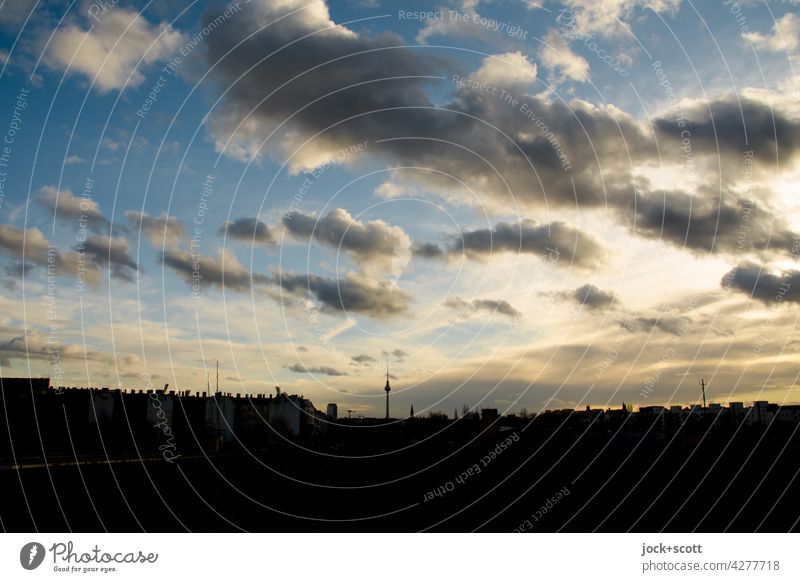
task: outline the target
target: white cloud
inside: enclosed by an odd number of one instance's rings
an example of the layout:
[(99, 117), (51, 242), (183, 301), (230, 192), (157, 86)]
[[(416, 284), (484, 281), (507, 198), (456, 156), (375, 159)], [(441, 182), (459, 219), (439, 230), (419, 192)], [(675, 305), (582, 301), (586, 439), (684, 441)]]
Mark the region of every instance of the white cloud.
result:
[(45, 63), (52, 68), (81, 74), (94, 81), (102, 93), (123, 88), (126, 84), (137, 87), (145, 78), (138, 69), (138, 63), (149, 64), (162, 60), (176, 52), (183, 40), (183, 34), (164, 23), (153, 25), (135, 11), (116, 8), (110, 11), (92, 28), (85, 30), (76, 25), (70, 25), (56, 31), (46, 53)]
[(531, 63), (525, 55), (517, 51), (484, 58), (482, 65), (475, 73), (475, 78), (488, 84), (499, 87), (515, 87), (529, 85), (535, 82), (537, 75), (537, 67), (535, 63)]
[(656, 13), (667, 12), (675, 13), (679, 8), (682, 0), (563, 0), (564, 10), (560, 15), (560, 22), (570, 24), (573, 32), (579, 35), (594, 35), (608, 37), (619, 36), (623, 34), (631, 20), (639, 14), (651, 10)]
[(794, 13), (787, 13), (775, 22), (770, 35), (766, 35), (756, 32), (752, 32), (743, 34), (743, 38), (753, 44), (754, 47), (765, 50), (776, 52), (794, 52), (800, 45), (800, 17)]
[(589, 80), (589, 64), (583, 57), (573, 52), (563, 37), (557, 30), (552, 29), (544, 39), (544, 44), (540, 52), (540, 61), (550, 74), (552, 81), (558, 83), (568, 79), (583, 82)]
[[(460, 7), (456, 10), (446, 8), (440, 8), (443, 14), (441, 18), (433, 18), (425, 21), (425, 25), (420, 31), (417, 36), (417, 41), (422, 43), (426, 42), (429, 38), (437, 36), (473, 36), (477, 33), (483, 32), (480, 28), (470, 27), (471, 19), (477, 14), (476, 7), (479, 0), (462, 0)], [(463, 20), (451, 18), (450, 10), (455, 14), (464, 14), (467, 18)]]

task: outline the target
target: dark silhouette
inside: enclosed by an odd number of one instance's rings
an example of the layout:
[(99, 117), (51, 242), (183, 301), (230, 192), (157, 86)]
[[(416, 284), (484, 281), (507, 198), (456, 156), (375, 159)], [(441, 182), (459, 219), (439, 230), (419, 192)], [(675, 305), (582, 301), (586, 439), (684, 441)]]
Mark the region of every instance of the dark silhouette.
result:
[(51, 388), (48, 379), (0, 378), (0, 515), (6, 531), (238, 531), (712, 531), (791, 531), (799, 519), (800, 407), (766, 403), (638, 408), (567, 410), (502, 415), (495, 409), (465, 409), (456, 420), (439, 413), (415, 416), (412, 409), (407, 419), (341, 418), (319, 412), (308, 399), (280, 391), (270, 396), (221, 392), (196, 394), (188, 391)]

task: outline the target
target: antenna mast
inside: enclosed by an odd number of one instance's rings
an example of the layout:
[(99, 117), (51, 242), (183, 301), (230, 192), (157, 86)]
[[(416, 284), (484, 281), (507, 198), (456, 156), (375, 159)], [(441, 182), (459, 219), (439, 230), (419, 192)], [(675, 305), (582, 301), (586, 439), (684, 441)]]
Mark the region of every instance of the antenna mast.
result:
[(220, 361), (216, 360), (216, 391), (218, 394), (219, 390), (219, 362)]
[(389, 379), (389, 364), (387, 358), (386, 367), (386, 383), (385, 388), (386, 396), (386, 413), (385, 417), (387, 421), (389, 418), (389, 393), (391, 389)]
[(701, 385), (703, 401), (703, 408), (706, 408), (706, 397), (705, 386), (705, 382), (703, 378), (701, 378)]

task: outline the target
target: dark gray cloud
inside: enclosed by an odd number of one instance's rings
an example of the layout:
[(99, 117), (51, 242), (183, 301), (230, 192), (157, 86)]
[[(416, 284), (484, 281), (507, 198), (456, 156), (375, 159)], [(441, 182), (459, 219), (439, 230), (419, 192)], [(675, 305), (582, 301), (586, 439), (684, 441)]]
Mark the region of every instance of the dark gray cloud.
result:
[(359, 354), (357, 355), (351, 356), (351, 361), (357, 364), (368, 364), (376, 362), (375, 358), (372, 357), (366, 354)]
[(416, 242), (412, 244), (412, 256), (427, 259), (444, 259), (447, 255), (446, 250), (435, 244), (432, 243)]
[[(400, 37), (387, 33), (374, 37), (361, 36), (341, 27), (334, 27), (325, 2), (295, 0), (280, 3), (254, 2), (242, 6), (234, 21), (217, 30), (206, 39), (208, 63), (219, 63), (214, 69), (216, 80), (230, 92), (225, 104), (213, 113), (209, 127), (218, 147), (222, 146), (244, 116), (252, 119), (246, 128), (239, 128), (228, 152), (241, 157), (254, 153), (266, 134), (295, 114), (276, 136), (282, 147), (327, 129), (332, 123), (356, 115), (385, 108), (429, 103), (423, 91), (426, 81), (414, 77), (435, 72), (434, 60), (400, 48), (404, 44)], [(319, 159), (320, 151), (334, 151), (346, 144), (361, 142), (373, 135), (394, 134), (405, 116), (375, 114), (325, 131), (307, 151), (308, 156)], [(312, 105), (318, 97), (329, 94), (326, 98)], [(206, 18), (211, 21), (216, 15), (210, 12)], [(372, 80), (394, 77), (377, 83)], [(275, 58), (264, 57), (276, 52)], [(279, 25), (273, 24), (280, 17)]]
[[(656, 120), (654, 124), (658, 137), (663, 141), (673, 142), (675, 151), (684, 144), (684, 137), (688, 137), (692, 151), (706, 155), (730, 157), (741, 165), (744, 151), (752, 151), (755, 164), (774, 165), (778, 157), (785, 162), (794, 157), (800, 152), (800, 120), (791, 118), (777, 106), (738, 95), (694, 103), (683, 112), (686, 119), (685, 127), (679, 127), (674, 117), (666, 117)], [(667, 150), (666, 143), (662, 149)]]
[(629, 312), (625, 313), (623, 303), (614, 292), (601, 289), (595, 285), (587, 283), (572, 291), (542, 292), (543, 296), (553, 296), (561, 300), (574, 302), (593, 312), (604, 312), (611, 309), (616, 313), (620, 313), (621, 317), (618, 321), (619, 325), (625, 328), (631, 333), (648, 332), (653, 328), (669, 334), (680, 336), (684, 335), (692, 321), (688, 316), (662, 312), (651, 315), (647, 313)]
[(752, 200), (741, 199), (731, 203), (720, 203), (719, 198), (712, 200), (679, 192), (660, 191), (637, 197), (635, 208), (629, 209), (635, 217), (635, 234), (661, 240), (696, 253), (721, 253), (730, 255), (755, 253), (769, 248), (782, 253), (792, 253), (794, 242), (800, 240), (800, 235), (793, 233), (784, 220), (763, 209)]
[[(343, 161), (336, 151), (358, 142), (369, 142), (368, 154), (397, 167), (432, 167), (436, 172), (395, 172), (394, 177), (422, 184), (429, 191), (441, 191), (473, 200), (449, 175), (467, 184), (480, 184), (481, 201), (507, 208), (610, 208), (623, 225), (636, 225), (637, 235), (667, 240), (695, 252), (712, 243), (714, 251), (729, 253), (736, 243), (738, 206), (728, 195), (720, 208), (713, 188), (696, 192), (693, 209), (687, 210), (687, 194), (664, 195), (647, 187), (633, 189), (640, 167), (666, 163), (686, 170), (682, 131), (690, 131), (691, 154), (700, 175), (727, 182), (742, 174), (744, 150), (753, 150), (755, 167), (774, 167), (778, 153), (782, 161), (797, 156), (800, 124), (792, 116), (756, 99), (722, 97), (683, 106), (688, 126), (678, 127), (673, 110), (653, 121), (654, 131), (613, 106), (598, 106), (579, 100), (564, 102), (526, 93), (523, 87), (511, 87), (521, 104), (514, 108), (496, 97), (464, 87), (453, 88), (452, 74), (473, 75), (424, 51), (402, 48), (400, 39), (389, 35), (372, 37), (335, 26), (324, 3), (294, 0), (277, 4), (251, 3), (243, 9), (237, 25), (227, 27), (208, 38), (210, 64), (225, 56), (213, 73), (221, 87), (230, 88), (225, 104), (212, 113), (209, 129), (219, 148), (235, 133), (227, 152), (244, 158), (257, 152), (264, 135), (281, 126), (270, 141), (284, 157), (308, 139), (315, 136), (293, 160), (293, 169), (309, 169), (330, 160)], [(431, 101), (428, 90), (431, 75), (441, 75), (452, 98), (443, 105)], [(766, 246), (767, 227), (757, 227), (743, 252), (751, 254)], [(416, 247), (418, 257), (441, 258), (434, 247)], [(792, 234), (777, 222), (771, 232), (783, 239)], [(592, 264), (594, 257), (577, 254), (577, 264)], [(298, 8), (296, 13), (281, 20), (281, 27), (266, 25)], [(276, 51), (280, 58), (263, 58)], [(685, 228), (689, 217), (694, 226)]]
[[(695, 199), (699, 211), (687, 211), (685, 195), (667, 196), (664, 234), (657, 211), (660, 193), (641, 188), (639, 199), (631, 185), (640, 165), (679, 164), (686, 171), (683, 139), (690, 134), (691, 156), (703, 170), (736, 167), (741, 177), (744, 151), (754, 151), (753, 164), (765, 168), (795, 157), (800, 146), (800, 122), (777, 106), (751, 98), (721, 97), (682, 106), (686, 124), (679, 127), (674, 110), (653, 121), (654, 131), (613, 106), (596, 106), (577, 99), (568, 103), (525, 93), (521, 87), (512, 87), (521, 105), (513, 108), (496, 97), (464, 87), (453, 88), (451, 74), (472, 75), (433, 57), (430, 52), (398, 48), (400, 39), (390, 36), (371, 37), (334, 26), (323, 1), (316, 2), (281, 21), (281, 27), (265, 25), (306, 4), (299, 0), (269, 6), (253, 3), (243, 10), (241, 25), (226, 28), (209, 39), (209, 63), (225, 55), (215, 74), (229, 92), (227, 105), (213, 114), (209, 130), (221, 146), (244, 117), (248, 118), (247, 130), (239, 128), (231, 152), (251, 153), (269, 131), (286, 122), (272, 141), (284, 156), (308, 138), (320, 133), (296, 159), (296, 166), (310, 168), (336, 156), (336, 149), (367, 140), (369, 154), (392, 161), (393, 166), (435, 168), (437, 172), (402, 173), (409, 180), (422, 182), (432, 191), (462, 192), (448, 176), (454, 176), (468, 184), (480, 184), (481, 197), (508, 207), (518, 203), (525, 207), (612, 208), (625, 225), (644, 220), (637, 233), (650, 238), (664, 236), (674, 245), (681, 239), (681, 217), (697, 219), (697, 226), (688, 230), (687, 249), (698, 250), (716, 236), (715, 250), (726, 253), (736, 235), (736, 203), (725, 202), (716, 213), (714, 191), (699, 192)], [(449, 103), (439, 107), (427, 96), (428, 79), (414, 78), (421, 75), (443, 75), (453, 95)], [(754, 233), (748, 253), (766, 245), (762, 230)], [(418, 256), (441, 257), (434, 248), (419, 248)], [(235, 49), (237, 43), (261, 27), (265, 27)], [(280, 58), (262, 58), (279, 49)]]
[(50, 247), (49, 242), (38, 228), (21, 229), (10, 225), (0, 225), (0, 250), (16, 259), (22, 260), (40, 265), (47, 265), (47, 258)]
[(724, 275), (720, 283), (723, 288), (736, 290), (743, 293), (768, 305), (772, 305), (785, 302), (800, 302), (800, 270), (787, 270), (777, 274), (769, 272), (765, 267), (749, 261), (744, 261)]
[(127, 240), (120, 238), (114, 238), (98, 235), (90, 236), (82, 245), (76, 247), (77, 254), (85, 253), (86, 257), (99, 269), (106, 268), (110, 271), (110, 276), (127, 281), (132, 281), (139, 268), (129, 253)]
[(692, 322), (691, 318), (685, 316), (681, 316), (662, 313), (656, 316), (632, 315), (627, 319), (620, 321), (620, 325), (627, 328), (630, 332), (648, 332), (650, 329), (655, 328), (666, 333), (678, 336), (683, 336), (687, 331)]
[(610, 308), (614, 305), (619, 303), (614, 293), (610, 291), (605, 291), (592, 284), (585, 284), (568, 294), (570, 298), (579, 303), (590, 310), (598, 310)]
[(269, 227), (263, 222), (254, 217), (243, 217), (227, 222), (219, 229), (218, 234), (222, 236), (226, 235), (233, 239), (253, 244), (266, 244), (271, 245), (276, 243), (275, 239)]
[(459, 311), (461, 317), (468, 317), (477, 312), (486, 312), (491, 314), (495, 314), (507, 317), (513, 320), (518, 320), (522, 318), (522, 313), (513, 307), (511, 304), (504, 300), (480, 299), (475, 299), (471, 301), (466, 301), (458, 297), (446, 300), (445, 305)]
[(343, 278), (329, 278), (313, 274), (301, 274), (281, 272), (268, 276), (252, 272), (244, 268), (232, 254), (224, 253), (217, 259), (196, 253), (169, 250), (162, 253), (161, 261), (190, 285), (202, 287), (214, 286), (242, 293), (250, 293), (254, 286), (277, 287), (300, 297), (311, 295), (318, 301), (324, 311), (360, 313), (378, 318), (396, 316), (406, 312), (411, 300), (410, 296), (392, 283), (377, 281), (363, 275), (349, 274)]
[(346, 376), (347, 372), (340, 371), (334, 368), (323, 366), (307, 366), (297, 363), (287, 367), (289, 370), (298, 373), (305, 373), (318, 374), (332, 376)]
[(358, 275), (350, 274), (346, 278), (335, 279), (309, 274), (282, 273), (274, 276), (273, 281), (285, 290), (300, 295), (310, 293), (321, 303), (324, 310), (362, 313), (377, 318), (385, 318), (405, 313), (411, 300), (410, 296), (392, 283), (375, 281)]
[(51, 344), (48, 337), (34, 330), (27, 331), (17, 330), (17, 335), (5, 341), (0, 341), (0, 366), (11, 367), (11, 360), (15, 359), (25, 361), (32, 359), (41, 360), (51, 360), (56, 356), (61, 360), (68, 360), (83, 361), (87, 360), (100, 361), (114, 361), (109, 355), (90, 350), (85, 350), (81, 345), (59, 343)]
[(37, 267), (32, 263), (21, 261), (14, 261), (6, 266), (5, 271), (7, 276), (14, 279), (20, 279)]
[(141, 211), (125, 211), (125, 215), (131, 228), (135, 231), (140, 232), (148, 239), (154, 248), (176, 248), (180, 242), (186, 239), (186, 230), (183, 224), (175, 217), (162, 212), (159, 216), (154, 217), (142, 212)]
[[(101, 279), (101, 266), (109, 264), (101, 259), (97, 259), (91, 254), (87, 257), (75, 251), (62, 252), (53, 247), (38, 228), (23, 229), (7, 225), (0, 225), (0, 251), (12, 258), (14, 262), (6, 268), (7, 279), (6, 286), (13, 288), (15, 281), (31, 272), (32, 267), (42, 267), (52, 275), (79, 277), (81, 281), (93, 287), (97, 286)], [(123, 258), (123, 263), (117, 268), (112, 269), (112, 275), (126, 277), (129, 273), (124, 264), (124, 257), (120, 257), (117, 247), (122, 243), (117, 242), (111, 246), (116, 250), (112, 253), (114, 259)], [(92, 251), (97, 250), (93, 244)], [(19, 266), (24, 263), (24, 267)]]
[[(575, 205), (576, 195), (571, 178), (583, 187), (577, 188), (578, 202), (605, 203), (599, 171), (626, 166), (621, 151), (657, 156), (653, 142), (630, 117), (613, 108), (600, 109), (581, 102), (567, 104), (525, 94), (524, 113), (494, 97), (464, 88), (456, 91), (452, 101), (443, 108), (429, 98), (427, 89), (435, 75), (450, 87), (453, 72), (465, 73), (432, 53), (404, 48), (401, 38), (388, 34), (371, 37), (333, 26), (324, 3), (295, 1), (276, 4), (251, 3), (242, 10), (235, 25), (218, 31), (208, 39), (208, 61), (220, 86), (228, 90), (224, 104), (212, 113), (208, 128), (218, 148), (242, 159), (259, 152), (263, 136), (277, 130), (270, 141), (282, 156), (291, 153), (308, 138), (315, 136), (292, 161), (295, 167), (309, 169), (330, 160), (341, 161), (338, 151), (353, 144), (367, 142), (369, 154), (390, 160), (396, 166), (436, 168), (442, 173), (426, 174), (434, 190), (440, 186), (452, 191), (454, 183), (447, 176), (455, 176), (467, 183), (479, 183), (483, 192), (510, 205), (516, 200), (526, 204), (549, 203)], [(585, 166), (571, 177), (565, 170), (565, 164)], [(281, 26), (267, 26), (281, 16)], [(263, 58), (276, 51), (280, 58)], [(583, 171), (590, 165), (594, 176)]]
[(32, 271), (36, 268), (36, 264), (20, 261), (13, 261), (6, 265), (4, 270), (6, 277), (3, 282), (3, 286), (10, 291), (17, 289), (17, 283), (27, 276)]
[(53, 186), (45, 186), (40, 189), (40, 195), (37, 200), (58, 219), (70, 223), (75, 229), (84, 228), (99, 233), (107, 233), (111, 223), (104, 217), (97, 202), (91, 196), (85, 197), (77, 197), (69, 190), (59, 190)]
[(410, 354), (400, 349), (395, 349), (391, 351), (382, 350), (381, 354), (385, 357), (392, 356), (400, 360), (406, 358)]
[(283, 223), (289, 233), (302, 240), (313, 239), (332, 248), (350, 252), (359, 263), (376, 263), (382, 265), (388, 271), (392, 271), (392, 262), (396, 259), (407, 260), (411, 243), (407, 234), (399, 227), (390, 225), (380, 219), (364, 222), (355, 220), (346, 210), (339, 208), (320, 218), (295, 211), (284, 216)]
[(450, 252), (464, 251), (468, 256), (481, 257), (500, 252), (533, 254), (554, 263), (564, 266), (573, 265), (583, 268), (597, 268), (602, 262), (604, 252), (602, 246), (592, 237), (563, 222), (555, 222), (548, 224), (539, 224), (531, 220), (523, 220), (517, 223), (498, 222), (494, 228), (465, 231), (450, 245)]
[(217, 259), (196, 253), (169, 250), (162, 253), (162, 262), (174, 271), (190, 285), (197, 285), (203, 288), (214, 286), (225, 288), (242, 293), (249, 293), (254, 285), (272, 284), (272, 280), (266, 276), (250, 272), (240, 265), (233, 255), (222, 255), (220, 259)]

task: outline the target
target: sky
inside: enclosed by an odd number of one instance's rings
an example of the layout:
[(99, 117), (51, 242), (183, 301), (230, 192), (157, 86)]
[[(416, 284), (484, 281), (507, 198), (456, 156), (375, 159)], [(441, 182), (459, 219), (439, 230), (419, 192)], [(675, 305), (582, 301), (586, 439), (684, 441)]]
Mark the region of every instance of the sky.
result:
[(273, 393), (274, 387), (366, 416), (382, 416), (386, 367), (391, 375), (392, 416), (488, 408), (507, 413), (547, 409), (696, 403), (703, 377), (710, 402), (765, 400), (798, 404), (800, 285), (800, 87), (794, 65), (800, 52), (800, 2), (652, 0), (459, 0), (437, 3), (372, 0), (251, 0), (225, 4), (186, 0), (152, 2), (0, 0), (0, 372), (4, 376), (48, 376), (54, 385), (205, 391), (216, 384), (230, 393)]

